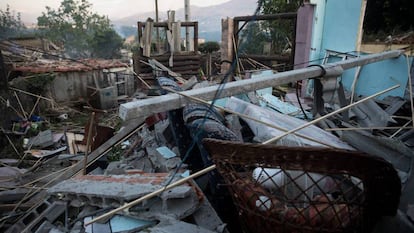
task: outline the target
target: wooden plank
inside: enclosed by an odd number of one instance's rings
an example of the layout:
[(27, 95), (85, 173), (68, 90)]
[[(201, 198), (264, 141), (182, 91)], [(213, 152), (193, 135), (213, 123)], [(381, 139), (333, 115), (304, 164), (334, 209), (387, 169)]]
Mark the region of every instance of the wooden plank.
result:
[[(87, 160), (87, 164), (89, 165), (110, 151), (112, 147), (122, 142), (127, 138), (139, 130), (141, 125), (144, 123), (144, 117), (128, 122), (130, 123), (126, 126), (125, 126), (123, 130), (116, 134), (111, 138), (92, 152), (88, 156)], [(82, 170), (84, 166), (84, 159), (82, 159), (67, 170), (57, 179), (53, 182), (49, 185), (51, 186), (61, 181), (69, 178), (73, 176)]]

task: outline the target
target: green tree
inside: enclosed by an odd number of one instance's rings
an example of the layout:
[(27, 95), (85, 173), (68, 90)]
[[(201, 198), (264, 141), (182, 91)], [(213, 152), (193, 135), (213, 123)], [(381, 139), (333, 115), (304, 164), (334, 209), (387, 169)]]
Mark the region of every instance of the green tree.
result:
[(410, 20), (414, 14), (414, 0), (377, 0), (375, 1), (368, 1), (366, 9), (364, 23), (364, 27), (365, 33), (370, 34), (384, 33), (385, 36), (408, 31), (414, 29), (414, 21)]
[(265, 51), (264, 50), (265, 44), (271, 42), (270, 34), (269, 34), (267, 29), (263, 27), (263, 23), (259, 22), (251, 22), (247, 25), (246, 30), (243, 30), (240, 36), (240, 38), (244, 44), (239, 48), (241, 53), (254, 54), (262, 54), (267, 52)]
[(220, 50), (220, 46), (218, 42), (214, 41), (208, 41), (200, 45), (199, 46), (198, 50), (203, 53), (211, 53)]
[[(286, 50), (292, 46), (291, 42), (295, 41), (294, 35), (295, 35), (294, 31), (296, 30), (294, 20), (274, 20), (270, 21), (263, 21), (263, 27), (267, 28), (271, 38), (272, 48), (272, 52), (278, 54), (285, 53)], [(260, 12), (263, 14), (276, 14), (281, 13), (296, 12), (301, 5), (304, 0), (259, 0), (260, 7)]]
[(15, 14), (13, 11), (12, 13), (8, 4), (5, 10), (0, 9), (0, 39), (6, 39), (12, 37), (16, 37), (21, 35), (25, 32), (26, 28), (22, 21), (21, 22), (21, 17), (20, 13)]
[(42, 35), (47, 38), (55, 42), (62, 43), (67, 54), (74, 58), (90, 57), (113, 58), (118, 56), (118, 52), (122, 45), (123, 40), (115, 31), (108, 18), (91, 12), (91, 4), (85, 0), (63, 0), (59, 8), (55, 10), (47, 6), (46, 9), (38, 19), (38, 25)]
[(292, 12), (296, 12), (303, 2), (303, 0), (259, 0), (258, 3), (260, 7), (260, 12), (263, 14), (272, 14), (281, 13)]
[[(271, 20), (251, 22), (241, 34), (243, 44), (239, 47), (243, 50), (240, 52), (245, 52), (253, 54), (261, 54), (264, 52), (272, 54), (280, 54), (288, 52), (295, 38), (293, 38), (295, 34), (295, 20), (285, 19), (281, 19), (277, 20)], [(265, 15), (283, 13), (292, 12), (296, 12), (304, 0), (258, 0), (259, 13)], [(264, 45), (271, 43), (270, 51), (264, 51)]]
[(92, 52), (91, 56), (93, 57), (108, 58), (118, 57), (120, 56), (120, 52), (119, 48), (121, 48), (123, 44), (123, 40), (114, 30), (110, 29), (106, 29), (102, 28), (104, 29), (96, 30), (93, 35), (93, 40), (89, 42), (90, 47), (91, 45)]

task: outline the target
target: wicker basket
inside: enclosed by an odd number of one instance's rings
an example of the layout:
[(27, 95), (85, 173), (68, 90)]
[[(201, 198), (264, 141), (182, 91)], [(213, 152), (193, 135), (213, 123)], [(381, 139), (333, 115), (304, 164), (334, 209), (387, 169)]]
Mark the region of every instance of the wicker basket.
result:
[(257, 232), (369, 232), (379, 217), (385, 215), (395, 215), (399, 201), (401, 186), (398, 175), (392, 165), (382, 159), (356, 152), (319, 148), (287, 147), (241, 143), (211, 139), (204, 139), (203, 143), (213, 159), (219, 172), (223, 177), (228, 186), (246, 231)]

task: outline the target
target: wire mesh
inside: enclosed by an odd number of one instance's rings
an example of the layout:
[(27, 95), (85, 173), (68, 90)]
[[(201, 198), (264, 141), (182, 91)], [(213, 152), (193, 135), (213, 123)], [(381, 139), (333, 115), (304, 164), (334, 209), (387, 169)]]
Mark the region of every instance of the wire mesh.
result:
[(285, 147), (240, 143), (208, 139), (203, 142), (213, 158), (219, 172), (223, 177), (228, 187), (245, 228), (250, 232), (366, 232), (373, 226), (379, 216), (389, 214), (397, 209), (400, 190), (400, 182), (397, 174), (391, 165), (383, 160), (356, 152), (318, 148)]

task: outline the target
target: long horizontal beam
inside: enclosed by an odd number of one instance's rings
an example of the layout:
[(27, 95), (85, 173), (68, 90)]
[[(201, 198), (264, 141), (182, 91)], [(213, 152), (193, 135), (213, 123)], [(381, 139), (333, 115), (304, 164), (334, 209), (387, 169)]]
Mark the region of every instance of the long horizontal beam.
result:
[[(321, 67), (315, 66), (278, 73), (258, 79), (248, 79), (226, 83), (223, 87), (216, 85), (198, 89), (194, 89), (182, 92), (186, 95), (193, 96), (204, 100), (209, 101), (215, 98), (223, 98), (249, 92), (264, 88), (276, 86), (311, 78), (316, 78), (325, 75), (325, 76), (340, 75), (338, 72), (355, 67), (364, 65), (400, 56), (404, 52), (401, 50), (394, 50), (381, 53), (368, 55), (360, 57), (322, 65), (323, 69)], [(136, 118), (146, 117), (152, 114), (180, 108), (185, 106), (192, 102), (192, 100), (173, 93), (143, 100), (139, 100), (130, 102), (120, 105), (119, 112), (120, 119), (129, 120)], [(220, 89), (220, 94), (216, 97), (217, 89)]]
[(234, 17), (233, 20), (237, 22), (240, 21), (251, 21), (251, 20), (255, 21), (262, 20), (267, 20), (286, 19), (296, 19), (297, 15), (297, 13), (296, 12), (292, 12), (290, 13), (282, 13), (276, 14), (260, 15), (244, 16)]

